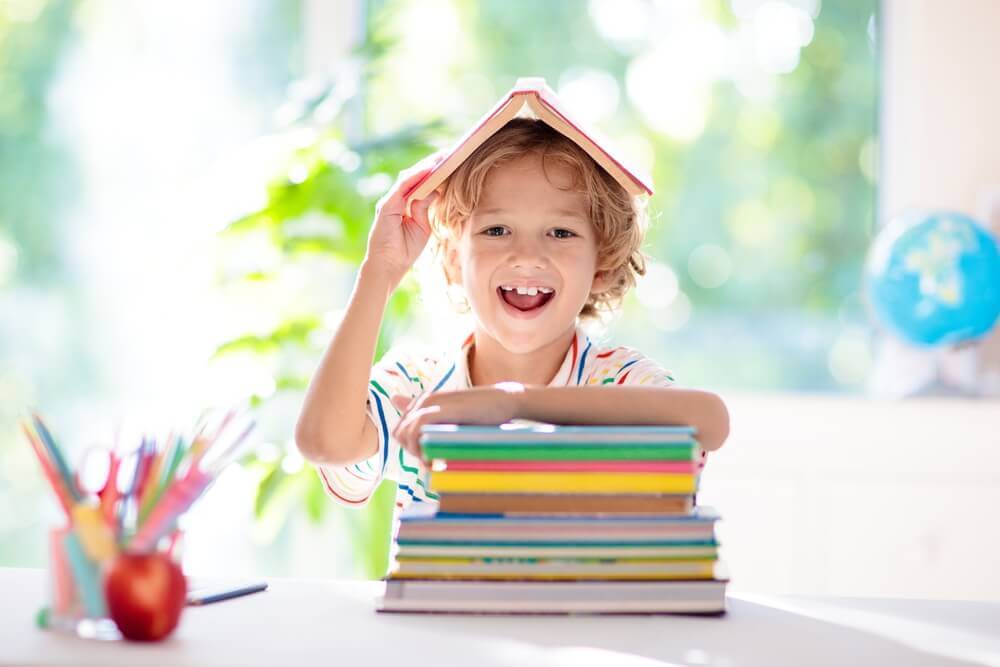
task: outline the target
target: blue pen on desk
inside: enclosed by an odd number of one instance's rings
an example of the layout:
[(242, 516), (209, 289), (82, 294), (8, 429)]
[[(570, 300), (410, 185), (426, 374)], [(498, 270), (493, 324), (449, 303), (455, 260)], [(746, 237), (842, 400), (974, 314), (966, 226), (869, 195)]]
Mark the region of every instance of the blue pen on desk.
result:
[(266, 591), (268, 584), (265, 582), (258, 582), (252, 584), (235, 588), (228, 588), (208, 589), (196, 591), (192, 591), (188, 596), (187, 601), (187, 606), (198, 606), (218, 602), (259, 592)]

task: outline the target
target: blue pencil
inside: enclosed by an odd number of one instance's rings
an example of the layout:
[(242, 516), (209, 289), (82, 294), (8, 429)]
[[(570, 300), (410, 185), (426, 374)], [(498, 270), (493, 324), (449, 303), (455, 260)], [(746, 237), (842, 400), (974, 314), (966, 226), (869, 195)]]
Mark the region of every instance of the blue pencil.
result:
[(75, 483), (73, 475), (65, 459), (51, 434), (39, 416), (33, 413), (32, 416), (36, 430), (54, 463), (58, 472), (65, 482), (68, 490), (74, 502), (80, 502), (83, 497)]
[(269, 585), (265, 582), (260, 582), (229, 589), (221, 589), (206, 591), (197, 590), (189, 593), (187, 599), (187, 605), (192, 606), (198, 606), (223, 601), (266, 590)]

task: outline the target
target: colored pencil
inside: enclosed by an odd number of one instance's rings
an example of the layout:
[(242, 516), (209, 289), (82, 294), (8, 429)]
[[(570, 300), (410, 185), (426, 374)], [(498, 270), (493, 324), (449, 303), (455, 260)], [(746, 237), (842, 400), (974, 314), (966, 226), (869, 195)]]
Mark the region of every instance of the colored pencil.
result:
[(83, 498), (76, 486), (73, 476), (67, 463), (54, 439), (42, 420), (37, 414), (33, 414), (32, 416), (36, 432), (45, 446), (53, 463), (55, 468), (63, 479), (70, 496), (74, 502), (78, 502)]
[(49, 483), (68, 519), (71, 517), (72, 507), (73, 502), (65, 485), (64, 481), (54, 469), (52, 463), (47, 457), (43, 446), (38, 442), (28, 426), (22, 421), (21, 427), (39, 462), (45, 477)]
[(174, 484), (164, 497), (153, 509), (148, 517), (128, 544), (129, 549), (142, 551), (154, 548), (158, 540), (169, 531), (178, 517), (187, 510), (214, 479), (208, 474), (196, 469), (186, 477)]

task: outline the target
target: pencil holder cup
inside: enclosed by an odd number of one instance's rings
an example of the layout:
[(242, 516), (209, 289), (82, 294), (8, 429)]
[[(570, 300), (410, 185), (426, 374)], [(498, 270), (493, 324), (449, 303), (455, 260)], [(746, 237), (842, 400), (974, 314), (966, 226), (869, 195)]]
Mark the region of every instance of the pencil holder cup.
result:
[(67, 526), (49, 532), (49, 605), (41, 610), (36, 619), (39, 626), (90, 638), (156, 641), (165, 638), (176, 628), (187, 597), (187, 583), (178, 561), (179, 523), (195, 501), (205, 492), (254, 428), (252, 419), (233, 440), (226, 426), (240, 422), (232, 409), (218, 421), (203, 414), (190, 436), (185, 432), (172, 432), (165, 441), (144, 434), (135, 452), (123, 456), (117, 442), (113, 447), (96, 446), (89, 448), (75, 472), (44, 420), (36, 412), (21, 422), (21, 430), (39, 462), (43, 474), (67, 520)]
[(77, 532), (69, 528), (52, 529), (49, 534), (49, 567), (48, 572), (49, 606), (40, 612), (38, 622), (44, 628), (65, 632), (87, 639), (157, 641), (169, 636), (177, 625), (186, 601), (187, 583), (179, 564), (180, 532), (176, 531), (159, 545), (167, 547), (145, 551), (122, 551), (99, 562), (81, 542)]
[(114, 622), (109, 616), (103, 588), (101, 567), (85, 553), (75, 532), (68, 527), (49, 530), (48, 555), (48, 576), (49, 606), (40, 610), (38, 621), (41, 627), (73, 634), (83, 638), (106, 640), (116, 640), (122, 638)]

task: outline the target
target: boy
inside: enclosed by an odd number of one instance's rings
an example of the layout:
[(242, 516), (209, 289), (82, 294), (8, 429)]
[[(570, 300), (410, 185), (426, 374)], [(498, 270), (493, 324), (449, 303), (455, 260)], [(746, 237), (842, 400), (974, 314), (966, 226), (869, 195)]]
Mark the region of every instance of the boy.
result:
[[(296, 429), (296, 441), (304, 457), (318, 466), (328, 492), (343, 503), (364, 504), (384, 476), (398, 481), (397, 506), (437, 499), (426, 487), (419, 443), (421, 426), (431, 423), (500, 424), (515, 418), (567, 424), (689, 424), (697, 428), (702, 450), (717, 450), (728, 436), (729, 420), (724, 402), (711, 392), (674, 387), (671, 375), (637, 351), (622, 347), (596, 348), (578, 327), (578, 321), (614, 308), (645, 268), (640, 250), (646, 218), (640, 203), (573, 142), (540, 121), (515, 118), (485, 142), (427, 199), (412, 203), (413, 218), (405, 216), (404, 194), (431, 168), (426, 161), (405, 172), (379, 203), (367, 250), (346, 313), (311, 382)], [(385, 303), (431, 237), (432, 228), (447, 281), (465, 290), (475, 328), (455, 355), (400, 355), (395, 349), (370, 369)]]

